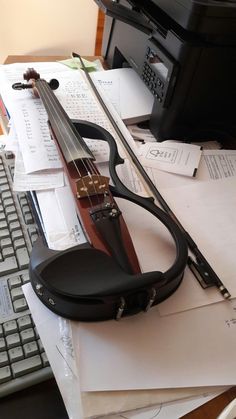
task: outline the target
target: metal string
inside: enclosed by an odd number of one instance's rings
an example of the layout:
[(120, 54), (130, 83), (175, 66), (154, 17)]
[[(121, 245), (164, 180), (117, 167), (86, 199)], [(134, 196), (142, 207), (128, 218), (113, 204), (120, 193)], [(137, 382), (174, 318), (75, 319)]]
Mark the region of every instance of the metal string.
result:
[[(70, 156), (76, 170), (79, 176), (82, 180), (84, 186), (85, 186), (82, 175), (75, 161), (72, 157), (71, 151), (63, 137), (60, 126), (57, 121), (60, 119), (63, 124), (65, 128), (67, 128), (69, 134), (76, 136), (71, 126), (69, 120), (65, 119), (64, 113), (67, 115), (64, 110), (61, 106), (56, 97), (51, 91), (46, 81), (42, 80), (37, 80), (37, 89), (38, 85), (43, 94), (45, 98), (52, 107), (53, 110), (57, 117), (57, 119), (53, 114), (52, 117), (54, 122), (57, 127), (60, 134), (61, 134), (61, 138)], [(95, 172), (98, 174), (97, 168), (91, 163), (89, 159), (82, 158), (81, 161), (86, 171), (92, 180), (91, 175)], [(73, 141), (71, 141), (71, 144), (74, 149), (79, 152), (82, 147), (78, 140), (78, 137), (76, 137), (77, 143), (78, 141), (77, 147)], [(92, 181), (93, 189), (94, 187), (94, 192), (98, 200), (98, 191), (93, 181)], [(90, 202), (91, 207), (92, 203), (88, 191), (87, 196)]]

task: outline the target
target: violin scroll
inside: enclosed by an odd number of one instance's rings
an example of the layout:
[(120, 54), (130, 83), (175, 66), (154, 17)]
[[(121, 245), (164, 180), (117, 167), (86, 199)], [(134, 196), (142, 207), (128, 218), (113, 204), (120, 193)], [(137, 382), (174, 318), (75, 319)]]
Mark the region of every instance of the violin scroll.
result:
[[(29, 68), (24, 74), (23, 77), (27, 82), (31, 81), (33, 82), (28, 84), (20, 83), (14, 83), (12, 87), (13, 87), (14, 90), (18, 90), (34, 88), (35, 86), (35, 82), (38, 80), (40, 80), (40, 74), (36, 72), (37, 71), (33, 68)], [(59, 87), (59, 83), (57, 79), (51, 79), (48, 84), (51, 89), (51, 90), (55, 90)]]
[(34, 80), (39, 80), (40, 78), (40, 74), (38, 73), (37, 72), (34, 68), (28, 68), (26, 72), (23, 75), (24, 80), (28, 81), (33, 79)]

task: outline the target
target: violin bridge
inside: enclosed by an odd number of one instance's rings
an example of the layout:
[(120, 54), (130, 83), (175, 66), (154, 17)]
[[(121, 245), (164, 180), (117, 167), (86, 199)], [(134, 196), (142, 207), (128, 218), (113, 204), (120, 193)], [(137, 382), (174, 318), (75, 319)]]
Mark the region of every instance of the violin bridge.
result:
[(79, 199), (85, 197), (101, 194), (104, 194), (109, 188), (109, 178), (105, 176), (103, 176), (99, 174), (93, 174), (91, 175), (87, 175), (81, 178), (76, 181), (77, 191), (77, 198)]

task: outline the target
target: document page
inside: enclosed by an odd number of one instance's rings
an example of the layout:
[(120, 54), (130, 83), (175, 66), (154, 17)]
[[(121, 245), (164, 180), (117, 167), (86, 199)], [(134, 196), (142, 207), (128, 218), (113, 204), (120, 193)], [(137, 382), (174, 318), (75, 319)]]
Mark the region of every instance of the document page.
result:
[(202, 152), (201, 147), (195, 145), (179, 142), (169, 141), (165, 141), (160, 143), (158, 142), (153, 143), (153, 142), (140, 145), (139, 150), (139, 158), (143, 166), (147, 167), (151, 167), (181, 175), (190, 176), (196, 176), (198, 167)]
[(149, 312), (123, 319), (118, 322), (114, 320), (95, 323), (77, 323), (72, 326), (73, 338), (79, 350), (77, 361), (80, 370), (81, 390), (86, 391), (165, 388), (193, 387), (215, 385), (236, 385), (235, 375), (236, 365), (236, 336), (235, 332), (236, 322), (236, 302), (232, 300), (173, 315), (163, 317), (159, 316), (157, 307), (153, 307)]

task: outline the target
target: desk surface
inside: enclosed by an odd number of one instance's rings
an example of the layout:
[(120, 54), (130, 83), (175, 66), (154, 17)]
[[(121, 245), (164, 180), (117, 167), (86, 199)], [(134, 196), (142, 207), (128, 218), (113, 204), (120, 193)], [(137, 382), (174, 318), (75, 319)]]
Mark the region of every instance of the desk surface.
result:
[[(68, 419), (68, 416), (65, 410), (64, 405), (56, 383), (53, 379), (45, 383), (39, 384), (33, 387), (7, 397), (0, 401), (0, 405), (1, 417), (8, 417), (12, 419), (18, 419), (20, 410), (23, 418), (25, 419), (41, 419), (42, 417), (45, 419)], [(209, 402), (196, 409), (190, 413), (182, 417), (182, 419), (215, 419), (228, 403), (236, 397), (236, 387), (233, 388)], [(12, 55), (7, 57), (4, 63), (7, 64), (19, 62), (55, 61), (64, 59), (69, 57), (61, 56), (24, 56)], [(86, 57), (84, 58), (91, 59), (99, 58), (94, 56), (92, 57)]]

